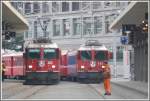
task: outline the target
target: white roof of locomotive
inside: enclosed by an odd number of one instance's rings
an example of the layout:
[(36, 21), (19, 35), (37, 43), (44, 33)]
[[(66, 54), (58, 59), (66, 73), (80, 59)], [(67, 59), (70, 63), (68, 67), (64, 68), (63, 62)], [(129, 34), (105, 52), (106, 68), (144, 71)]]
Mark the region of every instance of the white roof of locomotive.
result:
[(13, 52), (15, 53), (11, 53), (3, 54), (2, 57), (4, 57), (15, 56), (19, 56), (23, 55), (23, 52)]
[(36, 43), (32, 43), (28, 45), (27, 48), (42, 48), (40, 47), (47, 48), (58, 48), (58, 45), (55, 43), (40, 43), (36, 44), (38, 43), (34, 44)]
[(108, 50), (104, 45), (98, 46), (89, 46), (81, 45), (81, 46), (78, 50), (82, 51), (81, 50), (83, 51), (84, 50), (100, 50), (107, 51)]

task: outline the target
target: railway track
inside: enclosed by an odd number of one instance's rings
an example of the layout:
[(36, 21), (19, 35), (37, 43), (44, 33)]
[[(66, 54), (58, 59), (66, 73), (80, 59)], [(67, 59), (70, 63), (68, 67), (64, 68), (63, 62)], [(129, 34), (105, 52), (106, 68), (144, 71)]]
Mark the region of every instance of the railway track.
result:
[(3, 84), (2, 87), (2, 91), (8, 90), (16, 87), (18, 87), (22, 84), (14, 84), (7, 86), (3, 87)]
[(19, 94), (27, 90), (32, 88), (33, 87), (35, 86), (22, 86), (22, 84), (16, 84), (18, 85), (14, 85), (10, 87), (8, 87), (4, 90), (2, 91), (3, 99), (7, 99), (11, 97)]
[(92, 91), (98, 94), (99, 95), (104, 99), (106, 99), (104, 95), (103, 96), (102, 92), (100, 92), (95, 88), (89, 84), (86, 85), (92, 90), (90, 91)]
[(39, 92), (39, 91), (44, 90), (49, 86), (47, 85), (45, 86), (39, 87), (39, 88), (30, 92), (30, 93), (23, 97), (23, 99), (27, 99)]
[(7, 86), (3, 88), (2, 89), (2, 93), (3, 97), (1, 98), (6, 99), (26, 99), (40, 91), (47, 88), (47, 86), (43, 86), (31, 85), (24, 85), (21, 83), (16, 83), (18, 84), (14, 84), (10, 85), (10, 84)]

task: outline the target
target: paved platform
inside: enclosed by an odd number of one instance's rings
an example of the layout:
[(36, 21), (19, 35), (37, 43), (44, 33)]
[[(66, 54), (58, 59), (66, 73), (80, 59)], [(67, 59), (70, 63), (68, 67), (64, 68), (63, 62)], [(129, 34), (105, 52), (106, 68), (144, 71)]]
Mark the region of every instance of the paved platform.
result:
[(133, 81), (120, 79), (115, 79), (117, 80), (113, 79), (112, 78), (111, 82), (116, 85), (122, 87), (126, 88), (127, 89), (134, 90), (145, 95), (148, 95), (148, 83), (144, 82), (137, 81)]

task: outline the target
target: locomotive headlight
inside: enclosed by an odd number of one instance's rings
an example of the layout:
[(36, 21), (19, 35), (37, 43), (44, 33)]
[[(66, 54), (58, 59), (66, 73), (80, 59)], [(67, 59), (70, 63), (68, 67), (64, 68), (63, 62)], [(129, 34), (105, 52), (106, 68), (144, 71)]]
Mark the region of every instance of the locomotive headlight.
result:
[(29, 65), (29, 68), (32, 68), (32, 65)]
[(55, 68), (57, 66), (53, 65), (52, 64), (52, 68)]
[(102, 66), (102, 68), (105, 68), (105, 66)]
[(82, 66), (81, 65), (81, 69), (84, 69), (86, 67)]

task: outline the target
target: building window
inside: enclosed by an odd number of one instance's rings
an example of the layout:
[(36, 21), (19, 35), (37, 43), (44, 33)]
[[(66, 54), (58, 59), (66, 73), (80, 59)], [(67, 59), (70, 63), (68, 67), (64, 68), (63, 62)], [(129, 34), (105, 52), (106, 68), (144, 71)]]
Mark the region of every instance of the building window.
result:
[(72, 11), (78, 11), (79, 9), (79, 2), (72, 2)]
[(63, 22), (63, 28), (64, 30), (63, 35), (65, 36), (70, 35), (70, 23), (69, 19), (64, 19)]
[(15, 8), (17, 9), (18, 5), (16, 2), (11, 2), (11, 5)]
[(105, 18), (105, 31), (106, 33), (110, 33), (111, 31), (109, 29), (110, 24), (112, 23), (114, 19), (119, 15), (117, 14), (109, 14), (111, 15), (106, 15)]
[(73, 35), (80, 35), (81, 31), (81, 19), (79, 18), (74, 18), (73, 21)]
[(69, 11), (69, 2), (62, 2), (62, 12), (66, 12)]
[(105, 21), (105, 31), (106, 33), (110, 33), (111, 31), (109, 29), (110, 22), (109, 21)]
[(106, 1), (108, 2), (104, 2), (104, 8), (111, 8), (116, 6), (116, 2)]
[(104, 2), (104, 7), (107, 8), (111, 6), (111, 2), (107, 1), (108, 2)]
[(16, 10), (22, 14), (23, 12), (23, 2), (11, 2), (12, 6), (16, 8)]
[(25, 3), (25, 14), (30, 14), (31, 12), (31, 3)]
[(92, 20), (92, 18), (91, 17), (87, 17), (83, 19), (83, 35), (89, 35), (93, 34), (92, 27), (92, 23), (93, 25)]
[(48, 28), (49, 21), (45, 20), (44, 19), (43, 24), (44, 36), (44, 37), (48, 37), (49, 36), (49, 32), (47, 30), (47, 26)]
[(40, 11), (40, 7), (39, 3), (33, 3), (33, 12), (35, 13), (39, 13)]
[(47, 2), (43, 2), (42, 5), (42, 12), (44, 13), (48, 13), (49, 11), (49, 6)]
[(23, 34), (25, 34), (25, 39), (29, 38), (28, 37), (28, 31), (27, 31)]
[(104, 2), (104, 6), (105, 8), (110, 7), (111, 3), (109, 2)]
[(59, 2), (52, 2), (52, 12), (59, 12), (60, 7)]
[(120, 2), (116, 2), (116, 7), (120, 7), (121, 3), (120, 5)]
[(33, 26), (33, 22), (31, 21), (29, 21), (29, 26), (30, 24), (28, 31), (28, 39), (31, 39), (32, 38)]
[(34, 21), (34, 38), (37, 38), (37, 34), (38, 36), (37, 31), (37, 21)]
[(101, 6), (101, 2), (93, 2), (93, 9), (100, 9), (102, 5)]
[(123, 62), (123, 47), (121, 46), (117, 46), (116, 55), (116, 61), (119, 62)]
[(82, 10), (89, 10), (90, 8), (90, 2), (82, 2)]
[(60, 34), (60, 20), (53, 20), (53, 36), (59, 36)]
[(94, 34), (100, 34), (102, 31), (102, 17), (94, 17)]

